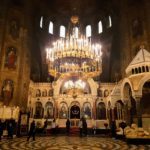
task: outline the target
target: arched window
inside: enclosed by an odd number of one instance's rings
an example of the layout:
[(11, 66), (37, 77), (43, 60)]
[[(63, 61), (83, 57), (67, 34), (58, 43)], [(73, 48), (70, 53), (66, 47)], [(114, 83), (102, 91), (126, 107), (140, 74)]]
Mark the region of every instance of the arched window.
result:
[(75, 38), (78, 38), (79, 32), (79, 31), (78, 27), (74, 27), (73, 30), (73, 34)]
[(66, 35), (65, 30), (65, 26), (62, 26), (61, 24), (60, 29), (60, 37), (65, 38), (65, 33)]
[(137, 68), (139, 69), (139, 73), (141, 73), (141, 67)]
[(132, 69), (132, 74), (134, 74), (134, 69)]
[(109, 27), (113, 26), (112, 25), (111, 15), (110, 17), (109, 15), (108, 20), (109, 18), (108, 27)]
[(142, 66), (142, 71), (145, 72), (145, 66)]
[(137, 74), (138, 73), (138, 69), (136, 67), (135, 69), (135, 73)]
[(106, 119), (106, 107), (104, 103), (102, 102), (100, 102), (97, 107), (97, 119), (101, 120)]
[(86, 28), (86, 37), (91, 37), (91, 25), (87, 25)]
[(100, 21), (99, 20), (98, 27), (98, 32), (99, 34), (103, 32), (102, 22)]
[(50, 21), (49, 26), (49, 33), (52, 34), (53, 34), (53, 22)]
[(40, 28), (43, 28), (43, 16), (41, 16), (40, 21)]
[(147, 65), (146, 68), (146, 72), (149, 72), (149, 69)]

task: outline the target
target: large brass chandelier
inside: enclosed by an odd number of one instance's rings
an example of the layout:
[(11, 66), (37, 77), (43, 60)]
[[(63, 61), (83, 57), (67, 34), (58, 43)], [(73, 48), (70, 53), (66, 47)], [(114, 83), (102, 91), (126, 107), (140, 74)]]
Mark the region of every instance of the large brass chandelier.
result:
[(86, 77), (94, 77), (98, 76), (101, 72), (101, 67), (102, 61), (101, 56), (102, 54), (101, 49), (101, 45), (96, 43), (92, 45), (92, 42), (91, 37), (87, 37), (82, 34), (81, 33), (79, 26), (79, 21), (78, 16), (72, 16), (71, 18), (71, 22), (69, 26), (68, 32), (65, 38), (61, 38), (54, 42), (51, 48), (47, 48), (46, 51), (46, 59), (48, 64), (49, 74), (55, 77), (60, 77), (67, 76), (78, 75)]

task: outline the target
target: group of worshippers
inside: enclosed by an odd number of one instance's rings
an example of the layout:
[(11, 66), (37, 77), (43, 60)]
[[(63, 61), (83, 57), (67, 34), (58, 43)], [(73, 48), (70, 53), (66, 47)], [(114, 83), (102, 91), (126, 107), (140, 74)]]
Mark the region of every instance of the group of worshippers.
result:
[(13, 121), (11, 120), (10, 119), (7, 123), (6, 121), (6, 125), (4, 125), (4, 124), (0, 119), (0, 141), (3, 135), (3, 131), (6, 130), (7, 130), (7, 137), (13, 139), (14, 127)]
[[(86, 136), (87, 134), (87, 126), (86, 119), (82, 117), (79, 122), (80, 136), (84, 136), (82, 135)], [(27, 138), (27, 142), (32, 136), (33, 140), (35, 140), (35, 136), (37, 129), (36, 125), (34, 120), (33, 120), (30, 125), (30, 127)], [(13, 134), (14, 130), (13, 132), (14, 128), (12, 122), (8, 122), (7, 124), (8, 138), (13, 138)], [(71, 124), (69, 119), (67, 119), (66, 124), (66, 133), (68, 136), (70, 132), (70, 128)], [(55, 135), (57, 131), (56, 132), (56, 127), (57, 127), (55, 119), (54, 119), (52, 123), (52, 134)], [(2, 121), (0, 119), (0, 141), (3, 134), (3, 127), (4, 129)], [(44, 123), (43, 130), (43, 134), (46, 131), (48, 123), (47, 119)]]
[[(35, 136), (36, 132), (37, 129), (35, 128), (37, 128), (34, 119), (31, 123), (30, 128), (27, 139), (28, 142), (31, 137), (34, 139), (32, 140), (35, 140)], [(52, 134), (55, 135), (56, 135), (57, 131), (56, 132), (57, 127), (55, 119), (53, 119), (52, 124)], [(49, 121), (45, 120), (43, 128), (43, 133), (46, 133), (47, 125), (48, 127), (48, 122)]]

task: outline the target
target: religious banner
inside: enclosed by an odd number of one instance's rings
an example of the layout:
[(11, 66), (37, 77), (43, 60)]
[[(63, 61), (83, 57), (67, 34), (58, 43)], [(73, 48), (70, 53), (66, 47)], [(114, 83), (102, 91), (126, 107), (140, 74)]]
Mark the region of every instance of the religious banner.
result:
[(19, 21), (16, 19), (12, 19), (9, 24), (9, 33), (13, 39), (15, 39), (19, 38), (19, 32), (20, 28)]
[(17, 54), (17, 52), (16, 48), (12, 47), (8, 47), (6, 50), (5, 61), (5, 67), (9, 69), (16, 69), (17, 56), (16, 52)]
[(2, 94), (1, 92), (3, 100), (4, 104), (4, 105), (8, 106), (10, 101), (13, 97), (13, 93), (14, 87), (13, 81), (9, 79), (5, 79), (7, 80), (4, 80), (2, 88)]

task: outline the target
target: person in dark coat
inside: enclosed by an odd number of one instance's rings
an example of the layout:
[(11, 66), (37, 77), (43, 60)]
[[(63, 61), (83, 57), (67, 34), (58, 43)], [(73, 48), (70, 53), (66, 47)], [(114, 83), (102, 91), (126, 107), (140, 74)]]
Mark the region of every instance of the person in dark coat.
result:
[(0, 141), (3, 134), (3, 125), (1, 121), (0, 119)]
[(85, 118), (83, 118), (83, 132), (86, 137), (87, 135), (87, 123)]
[(52, 123), (52, 134), (55, 135), (56, 135), (57, 132), (56, 127), (57, 129), (56, 124), (55, 118)]
[(111, 128), (112, 137), (116, 138), (114, 137), (116, 137), (116, 122), (114, 121), (112, 121)]
[(13, 138), (13, 126), (12, 122), (8, 122), (7, 128), (8, 134), (8, 138), (14, 139)]
[(70, 121), (71, 120), (67, 119), (66, 124), (66, 132), (68, 136), (70, 132)]
[(31, 136), (32, 136), (34, 141), (35, 139), (35, 134), (36, 130), (35, 121), (33, 120), (30, 126), (30, 128), (27, 140), (28, 142)]
[(46, 120), (45, 120), (43, 128), (43, 133), (46, 133), (47, 125), (48, 125), (48, 121)]
[(80, 137), (82, 137), (83, 127), (83, 118), (81, 118), (79, 122), (80, 135)]

